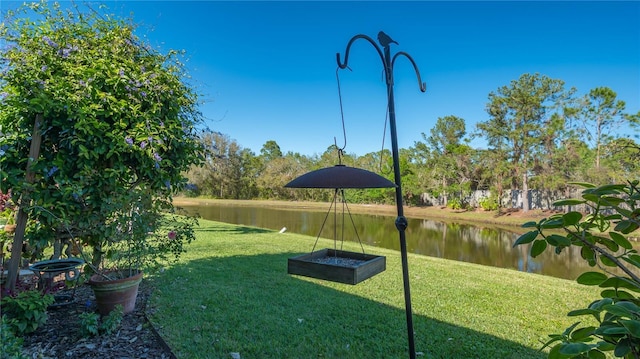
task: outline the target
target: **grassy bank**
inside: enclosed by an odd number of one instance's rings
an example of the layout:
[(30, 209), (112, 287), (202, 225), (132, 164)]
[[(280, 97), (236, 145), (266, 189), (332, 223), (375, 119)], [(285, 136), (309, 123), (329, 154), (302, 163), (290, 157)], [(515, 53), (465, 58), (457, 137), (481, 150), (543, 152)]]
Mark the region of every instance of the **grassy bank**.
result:
[[(513, 210), (508, 211), (504, 210), (500, 213), (496, 211), (464, 211), (432, 206), (426, 207), (415, 207), (403, 206), (404, 215), (409, 218), (431, 219), (472, 224), (491, 224), (498, 227), (503, 227), (516, 232), (527, 232), (520, 226), (527, 221), (537, 221), (552, 214), (548, 211), (532, 210), (526, 213)], [(246, 206), (257, 206), (287, 209), (303, 209), (311, 211), (327, 211), (330, 205), (329, 203), (261, 200), (229, 200), (179, 197), (174, 199), (174, 205), (196, 205), (210, 203), (215, 203), (221, 205)], [(352, 213), (366, 214), (397, 215), (397, 209), (395, 205), (348, 204)]]
[[(157, 288), (150, 303), (150, 318), (179, 358), (228, 358), (233, 351), (243, 358), (407, 358), (407, 340), (401, 267), (399, 252), (366, 246), (366, 252), (387, 256), (387, 271), (355, 286), (287, 275), (287, 258), (310, 251), (316, 238), (202, 220), (197, 232), (198, 239), (188, 247), (188, 252), (180, 262), (152, 280)], [(544, 358), (544, 354), (537, 351), (548, 333), (559, 333), (575, 319), (565, 317), (568, 310), (586, 305), (598, 292), (570, 281), (514, 271), (409, 254), (409, 262), (413, 303), (416, 350), (423, 353), (425, 358)], [(358, 244), (345, 243), (345, 249), (359, 251)], [(321, 239), (320, 247), (332, 247), (334, 242)]]

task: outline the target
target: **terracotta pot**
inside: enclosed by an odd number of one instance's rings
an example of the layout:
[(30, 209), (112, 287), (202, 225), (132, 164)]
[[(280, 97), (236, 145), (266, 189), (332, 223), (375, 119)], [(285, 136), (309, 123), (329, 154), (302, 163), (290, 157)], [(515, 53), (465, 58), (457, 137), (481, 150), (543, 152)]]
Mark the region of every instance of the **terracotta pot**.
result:
[(132, 276), (114, 280), (107, 280), (103, 277), (97, 274), (93, 275), (88, 282), (94, 292), (99, 313), (103, 316), (109, 314), (118, 304), (122, 305), (124, 314), (132, 312), (135, 307), (139, 284), (142, 279), (143, 274), (140, 270), (138, 273)]

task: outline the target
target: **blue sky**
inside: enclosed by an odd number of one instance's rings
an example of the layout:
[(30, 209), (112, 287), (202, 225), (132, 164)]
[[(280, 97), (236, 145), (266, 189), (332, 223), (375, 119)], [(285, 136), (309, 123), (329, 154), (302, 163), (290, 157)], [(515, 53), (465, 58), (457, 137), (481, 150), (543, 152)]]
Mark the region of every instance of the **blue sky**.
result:
[[(392, 52), (405, 51), (413, 57), (427, 86), (427, 93), (420, 93), (412, 64), (401, 57), (395, 65), (395, 99), (399, 146), (406, 149), (422, 139), (420, 133), (428, 133), (439, 117), (454, 115), (465, 119), (468, 132), (473, 132), (476, 122), (488, 120), (485, 107), (489, 93), (527, 73), (537, 73), (565, 81), (566, 87), (576, 87), (579, 96), (598, 86), (610, 86), (627, 105), (627, 112), (640, 112), (640, 2), (522, 2), (446, 1), (373, 2), (241, 1), (105, 1), (111, 12), (123, 16), (131, 14), (139, 25), (138, 34), (163, 52), (172, 49), (186, 49), (191, 82), (204, 97), (202, 109), (208, 128), (225, 134), (258, 154), (265, 141), (275, 140), (284, 152), (298, 152), (305, 155), (322, 154), (336, 139), (339, 146), (344, 143), (336, 75), (336, 52), (343, 57), (347, 43), (355, 34), (365, 34), (375, 39), (378, 31), (383, 30), (400, 44), (392, 46)], [(365, 40), (357, 40), (350, 49), (349, 67), (354, 71), (343, 70), (339, 72), (347, 137), (346, 152), (360, 155), (381, 150), (386, 114), (386, 92), (382, 63), (373, 47)], [(2, 1), (8, 8), (19, 3)], [(391, 148), (388, 133), (384, 147)], [(483, 143), (478, 140), (471, 144), (479, 148)]]

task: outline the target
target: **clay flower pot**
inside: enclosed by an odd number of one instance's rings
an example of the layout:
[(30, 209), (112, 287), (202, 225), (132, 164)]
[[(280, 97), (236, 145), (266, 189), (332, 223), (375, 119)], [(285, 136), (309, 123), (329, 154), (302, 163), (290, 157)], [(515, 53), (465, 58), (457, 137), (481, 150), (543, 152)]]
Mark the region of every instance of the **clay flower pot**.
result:
[(119, 304), (123, 306), (123, 314), (129, 313), (134, 310), (138, 291), (139, 284), (142, 279), (143, 273), (139, 270), (136, 275), (122, 278), (119, 275), (116, 280), (108, 280), (98, 274), (94, 274), (87, 283), (93, 288), (99, 313), (103, 316), (108, 314)]

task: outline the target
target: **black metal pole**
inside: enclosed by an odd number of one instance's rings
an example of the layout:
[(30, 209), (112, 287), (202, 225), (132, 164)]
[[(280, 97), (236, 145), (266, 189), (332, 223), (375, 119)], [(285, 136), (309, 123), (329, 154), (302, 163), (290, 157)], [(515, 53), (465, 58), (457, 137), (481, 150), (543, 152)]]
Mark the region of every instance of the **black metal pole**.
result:
[(407, 220), (403, 213), (403, 201), (399, 155), (397, 136), (395, 113), (395, 107), (393, 87), (393, 70), (390, 53), (389, 45), (384, 47), (384, 57), (387, 89), (388, 95), (388, 109), (392, 148), (392, 155), (396, 188), (395, 192), (396, 196), (397, 216), (395, 221), (395, 225), (399, 233), (400, 246), (403, 275), (404, 293), (409, 352), (409, 358), (415, 359), (416, 355), (415, 348), (415, 339), (413, 326), (412, 305), (410, 289), (410, 281), (408, 267), (406, 236), (405, 231), (408, 224)]
[(339, 53), (336, 54), (338, 65), (341, 69), (347, 68), (349, 52), (350, 48), (354, 41), (361, 38), (366, 40), (372, 44), (379, 54), (384, 66), (388, 97), (388, 109), (392, 146), (392, 152), (396, 190), (397, 217), (395, 221), (395, 225), (399, 232), (400, 247), (402, 264), (407, 328), (409, 351), (409, 358), (416, 359), (415, 342), (410, 287), (410, 281), (408, 267), (408, 261), (405, 231), (408, 225), (407, 220), (403, 213), (403, 202), (400, 167), (395, 114), (395, 106), (393, 88), (394, 83), (393, 76), (393, 68), (395, 60), (398, 56), (405, 56), (412, 64), (416, 73), (421, 92), (426, 92), (426, 86), (422, 81), (417, 67), (411, 56), (404, 52), (398, 52), (392, 57), (390, 53), (390, 43), (398, 44), (381, 31), (377, 37), (384, 49), (384, 54), (376, 43), (369, 37), (365, 35), (356, 35), (349, 41), (345, 54), (345, 59), (344, 63), (341, 62)]

